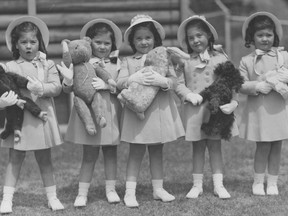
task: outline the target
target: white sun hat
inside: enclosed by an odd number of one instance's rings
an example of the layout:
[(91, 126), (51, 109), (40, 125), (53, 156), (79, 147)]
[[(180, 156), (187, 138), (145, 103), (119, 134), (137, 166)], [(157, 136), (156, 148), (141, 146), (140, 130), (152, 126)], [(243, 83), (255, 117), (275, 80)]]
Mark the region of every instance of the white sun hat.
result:
[(245, 21), (242, 27), (242, 36), (245, 41), (246, 33), (246, 31), (251, 20), (256, 17), (258, 16), (262, 16), (263, 15), (269, 17), (274, 22), (276, 30), (276, 32), (279, 38), (280, 41), (283, 35), (283, 30), (280, 22), (278, 18), (274, 15), (268, 12), (262, 11), (261, 12), (257, 12), (249, 16)]
[(177, 33), (177, 38), (180, 45), (183, 49), (187, 51), (187, 45), (185, 39), (186, 36), (185, 31), (186, 26), (190, 21), (195, 20), (200, 20), (204, 22), (207, 25), (211, 32), (216, 42), (217, 39), (218, 41), (218, 36), (217, 32), (213, 26), (208, 22), (204, 16), (194, 15), (193, 15), (182, 22), (179, 27)]
[(22, 23), (26, 22), (30, 22), (36, 25), (40, 31), (44, 42), (46, 49), (49, 43), (49, 31), (47, 25), (40, 19), (36, 17), (32, 16), (22, 16), (12, 21), (8, 26), (5, 34), (6, 44), (9, 50), (11, 51), (12, 49), (11, 37), (11, 33), (15, 27)]
[(149, 15), (144, 14), (140, 14), (133, 17), (130, 23), (130, 25), (126, 31), (125, 30), (124, 37), (124, 42), (129, 45), (128, 39), (133, 27), (141, 23), (148, 22), (152, 22), (154, 25), (159, 34), (161, 39), (163, 40), (165, 37), (165, 31), (162, 25), (158, 22), (152, 19)]
[(118, 26), (111, 21), (107, 19), (99, 18), (100, 19), (96, 19), (92, 20), (85, 24), (81, 30), (80, 34), (80, 38), (82, 38), (86, 36), (86, 33), (88, 29), (92, 26), (97, 23), (104, 23), (110, 26), (112, 29), (114, 33), (115, 39), (115, 41), (117, 49), (119, 49), (122, 43), (122, 33)]

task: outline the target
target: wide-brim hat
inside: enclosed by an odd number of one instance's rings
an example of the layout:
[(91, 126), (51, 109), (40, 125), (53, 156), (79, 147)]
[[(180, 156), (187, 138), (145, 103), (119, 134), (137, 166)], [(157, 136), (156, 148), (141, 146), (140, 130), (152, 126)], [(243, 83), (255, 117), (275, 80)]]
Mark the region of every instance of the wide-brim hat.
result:
[(115, 41), (117, 49), (119, 49), (122, 43), (122, 33), (118, 26), (111, 21), (106, 19), (100, 18), (92, 20), (85, 24), (81, 30), (80, 34), (80, 38), (81, 38), (85, 37), (88, 29), (92, 26), (97, 23), (104, 23), (110, 26), (112, 29), (114, 33), (115, 39)]
[(277, 35), (278, 35), (280, 41), (283, 35), (283, 30), (280, 22), (278, 18), (274, 15), (268, 12), (263, 11), (261, 12), (257, 12), (249, 16), (245, 21), (242, 27), (242, 36), (245, 41), (246, 33), (246, 31), (251, 20), (256, 17), (258, 16), (262, 16), (263, 15), (268, 17), (271, 18), (275, 25)]
[(204, 22), (207, 25), (211, 32), (216, 42), (217, 39), (218, 41), (218, 36), (217, 32), (213, 26), (208, 22), (204, 16), (194, 15), (193, 15), (182, 22), (179, 27), (177, 33), (177, 38), (180, 45), (184, 50), (187, 50), (187, 45), (185, 39), (186, 35), (185, 30), (186, 26), (190, 21), (195, 20), (200, 20)]
[(158, 22), (154, 20), (148, 15), (141, 14), (139, 15), (135, 15), (137, 16), (133, 17), (130, 23), (130, 25), (126, 31), (125, 30), (124, 37), (124, 42), (129, 45), (129, 43), (128, 39), (133, 27), (141, 23), (148, 22), (152, 22), (154, 25), (159, 34), (161, 39), (163, 40), (165, 37), (165, 31), (162, 25)]
[(32, 16), (22, 16), (12, 21), (8, 26), (5, 34), (6, 44), (9, 50), (11, 51), (12, 49), (11, 37), (11, 33), (15, 27), (22, 23), (26, 22), (30, 22), (36, 25), (41, 33), (45, 47), (47, 48), (47, 47), (49, 43), (49, 31), (47, 25), (40, 19), (36, 17)]

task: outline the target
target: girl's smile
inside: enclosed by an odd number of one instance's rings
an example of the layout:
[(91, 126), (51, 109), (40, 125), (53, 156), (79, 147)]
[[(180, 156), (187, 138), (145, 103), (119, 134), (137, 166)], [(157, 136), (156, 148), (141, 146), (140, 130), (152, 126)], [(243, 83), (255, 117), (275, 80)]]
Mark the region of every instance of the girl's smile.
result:
[(205, 51), (208, 45), (208, 41), (209, 37), (207, 33), (203, 31), (199, 28), (198, 27), (190, 26), (187, 30), (187, 37), (189, 45), (193, 51), (193, 52), (197, 53), (201, 53)]
[(133, 41), (135, 48), (137, 52), (137, 53), (142, 54), (146, 54), (151, 50), (154, 48), (154, 36), (152, 32), (146, 27), (142, 27), (138, 29), (137, 29), (134, 36)]

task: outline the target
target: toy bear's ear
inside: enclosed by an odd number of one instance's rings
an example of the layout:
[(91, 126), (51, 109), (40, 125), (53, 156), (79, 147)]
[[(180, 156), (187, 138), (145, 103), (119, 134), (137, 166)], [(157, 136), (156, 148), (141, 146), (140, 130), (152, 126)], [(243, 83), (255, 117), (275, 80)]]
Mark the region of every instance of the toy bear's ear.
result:
[(71, 41), (68, 39), (63, 39), (61, 43), (66, 42), (68, 45)]
[(85, 40), (89, 42), (90, 44), (92, 41), (90, 37), (85, 37), (87, 36), (83, 37), (83, 40)]

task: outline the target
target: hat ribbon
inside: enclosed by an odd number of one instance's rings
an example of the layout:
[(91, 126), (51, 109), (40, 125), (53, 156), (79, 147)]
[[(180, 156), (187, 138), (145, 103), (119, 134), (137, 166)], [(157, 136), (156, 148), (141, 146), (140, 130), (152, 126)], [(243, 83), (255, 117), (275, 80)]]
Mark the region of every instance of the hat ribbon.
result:
[(110, 62), (115, 64), (116, 62), (117, 64), (117, 60), (119, 55), (119, 50), (116, 50), (111, 52), (108, 58), (99, 58), (97, 57), (91, 58), (89, 62), (93, 65), (98, 65), (102, 67), (103, 68), (105, 68), (105, 65)]

